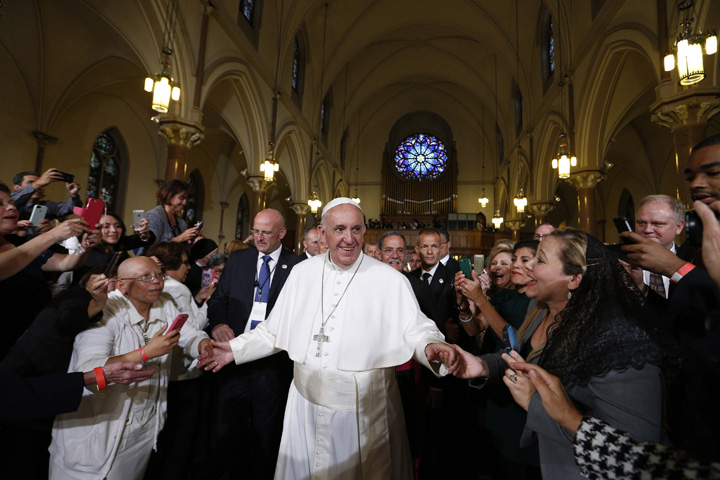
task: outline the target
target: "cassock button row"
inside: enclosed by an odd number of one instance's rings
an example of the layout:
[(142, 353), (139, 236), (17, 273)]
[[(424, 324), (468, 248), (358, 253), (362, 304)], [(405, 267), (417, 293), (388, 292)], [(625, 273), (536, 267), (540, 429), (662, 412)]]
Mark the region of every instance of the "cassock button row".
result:
[(328, 356), (328, 353), (326, 352), (324, 352), (324, 356)]
[(327, 369), (329, 367), (327, 365), (323, 365), (322, 367), (323, 369)]
[(329, 329), (330, 331), (334, 331), (334, 327), (330, 327)]
[(315, 464), (316, 467), (320, 467), (320, 464), (318, 463)]
[(339, 281), (337, 281), (336, 284), (339, 285), (342, 283)]
[(330, 305), (333, 307), (336, 307), (336, 304), (334, 303)]
[(339, 292), (337, 292), (333, 294), (335, 295), (333, 296), (338, 296), (339, 294)]
[(333, 315), (331, 315), (330, 318), (333, 319), (336, 317)]

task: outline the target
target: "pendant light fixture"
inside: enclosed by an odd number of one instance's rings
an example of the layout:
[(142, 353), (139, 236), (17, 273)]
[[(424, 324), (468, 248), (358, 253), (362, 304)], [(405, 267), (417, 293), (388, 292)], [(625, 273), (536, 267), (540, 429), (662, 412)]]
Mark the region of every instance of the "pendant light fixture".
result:
[(673, 49), (674, 53), (668, 53), (664, 59), (664, 68), (667, 72), (671, 71), (677, 66), (679, 84), (683, 86), (691, 85), (702, 81), (705, 77), (703, 58), (703, 46), (707, 55), (711, 55), (717, 53), (717, 36), (714, 30), (704, 34), (698, 27), (697, 33), (693, 33), (693, 26), (696, 16), (694, 5), (694, 0), (679, 0), (677, 5), (678, 17), (677, 35)]
[(173, 51), (172, 45), (174, 29), (177, 17), (177, 0), (169, 0), (166, 13), (165, 22), (165, 27), (160, 61), (161, 67), (161, 72), (152, 76), (148, 76), (145, 80), (144, 86), (145, 92), (153, 92), (152, 105), (153, 110), (163, 113), (167, 113), (171, 99), (174, 101), (179, 101), (181, 91), (179, 86), (174, 80), (170, 73), (171, 67), (170, 61)]

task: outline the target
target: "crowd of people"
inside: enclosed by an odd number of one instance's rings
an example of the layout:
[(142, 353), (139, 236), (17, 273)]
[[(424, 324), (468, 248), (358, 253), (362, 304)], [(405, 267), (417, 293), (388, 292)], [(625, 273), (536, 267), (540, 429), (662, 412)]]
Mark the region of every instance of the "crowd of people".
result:
[[(439, 225), (419, 227), (416, 245), (409, 245), (401, 229), (385, 232), (376, 243), (363, 241), (367, 225), (361, 207), (349, 198), (335, 198), (324, 207), (319, 223), (303, 231), (303, 251), (298, 255), (284, 248), (285, 220), (278, 210), (264, 209), (254, 217), (251, 237), (231, 240), (220, 253), (216, 242), (203, 236), (203, 224), (189, 225), (181, 218), (192, 189), (180, 180), (167, 181), (157, 192), (158, 204), (127, 229), (120, 215), (104, 210), (97, 225), (69, 215), (82, 205), (79, 183), (57, 170), (18, 173), (11, 188), (0, 183), (0, 283), (8, 320), (0, 351), (0, 381), (3, 386), (0, 445), (2, 471), (25, 478), (81, 479), (204, 478), (298, 479), (413, 478), (429, 479), (720, 478), (720, 416), (715, 407), (720, 389), (720, 134), (695, 145), (684, 174), (702, 230), (688, 233), (702, 245), (674, 244), (686, 226), (684, 206), (671, 196), (651, 195), (637, 203), (633, 231), (621, 234), (622, 244), (607, 245), (585, 231), (542, 224), (528, 241), (499, 240), (477, 270), (453, 255), (450, 234)], [(43, 201), (45, 186), (65, 181), (70, 198), (63, 202)], [(45, 219), (30, 223), (36, 205), (44, 205)]]

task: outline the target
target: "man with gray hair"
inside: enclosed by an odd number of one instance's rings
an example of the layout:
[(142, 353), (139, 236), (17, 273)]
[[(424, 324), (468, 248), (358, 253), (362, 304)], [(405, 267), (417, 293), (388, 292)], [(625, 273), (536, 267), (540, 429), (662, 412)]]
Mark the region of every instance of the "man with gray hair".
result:
[(302, 259), (307, 259), (312, 257), (320, 253), (319, 234), (316, 226), (311, 226), (305, 229), (302, 244), (303, 242), (304, 254), (300, 257), (306, 257)]
[(378, 260), (381, 260), (380, 249), (378, 242), (368, 242), (364, 248), (364, 253), (369, 256)]
[[(684, 227), (685, 210), (683, 205), (678, 199), (665, 195), (649, 195), (640, 200), (636, 208), (635, 231), (646, 238), (662, 245), (674, 253), (678, 252), (674, 241), (675, 237), (681, 233)], [(642, 285), (637, 282), (642, 291), (646, 291), (648, 287), (659, 295), (667, 299), (669, 295), (670, 279), (662, 275), (645, 270), (643, 270), (643, 278)]]
[[(242, 364), (285, 349), (294, 363), (294, 378), (288, 399), (275, 478), (289, 479), (376, 478), (411, 479), (413, 475), (395, 376), (394, 367), (414, 358), (439, 376), (448, 372), (439, 360), (453, 367), (457, 360), (454, 349), (443, 342), (443, 337), (433, 322), (422, 313), (405, 276), (381, 263), (368, 260), (361, 250), (365, 229), (361, 207), (350, 198), (335, 198), (325, 206), (318, 232), (326, 239), (329, 251), (302, 262), (292, 270), (271, 314), (255, 329), (226, 342), (215, 342), (218, 354), (201, 358), (199, 366), (216, 372), (229, 363)], [(366, 301), (371, 292), (374, 301)]]

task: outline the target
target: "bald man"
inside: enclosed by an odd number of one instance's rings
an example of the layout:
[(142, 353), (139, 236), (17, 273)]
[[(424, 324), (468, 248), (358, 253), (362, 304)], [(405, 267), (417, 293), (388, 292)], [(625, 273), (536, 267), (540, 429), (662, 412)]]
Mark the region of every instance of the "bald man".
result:
[(97, 324), (80, 333), (76, 338), (69, 371), (87, 371), (99, 365), (109, 365), (119, 362), (140, 362), (158, 371), (155, 375), (134, 385), (116, 385), (104, 392), (99, 382), (97, 389), (87, 389), (78, 411), (56, 417), (50, 449), (50, 479), (133, 479), (142, 478), (158, 434), (164, 422), (167, 409), (166, 395), (171, 363), (169, 352), (179, 344), (186, 354), (196, 357), (202, 352), (212, 352), (210, 341), (205, 333), (194, 328), (191, 322), (185, 323), (182, 329), (167, 332), (167, 328), (180, 313), (171, 300), (161, 297), (165, 277), (158, 265), (148, 257), (133, 257), (123, 262), (118, 269), (117, 291), (111, 293), (103, 309), (103, 317)]
[[(223, 459), (230, 478), (269, 479), (273, 477), (282, 428), (283, 413), (292, 376), (292, 365), (284, 352), (243, 365), (225, 369), (219, 377), (220, 388), (218, 398), (217, 433)], [(265, 209), (258, 213), (254, 219), (252, 233), (255, 246), (236, 251), (230, 254), (215, 294), (208, 302), (208, 317), (213, 339), (217, 341), (227, 341), (256, 328), (269, 315), (292, 268), (301, 261), (300, 257), (282, 247), (282, 239), (286, 236), (285, 220), (279, 210)]]

